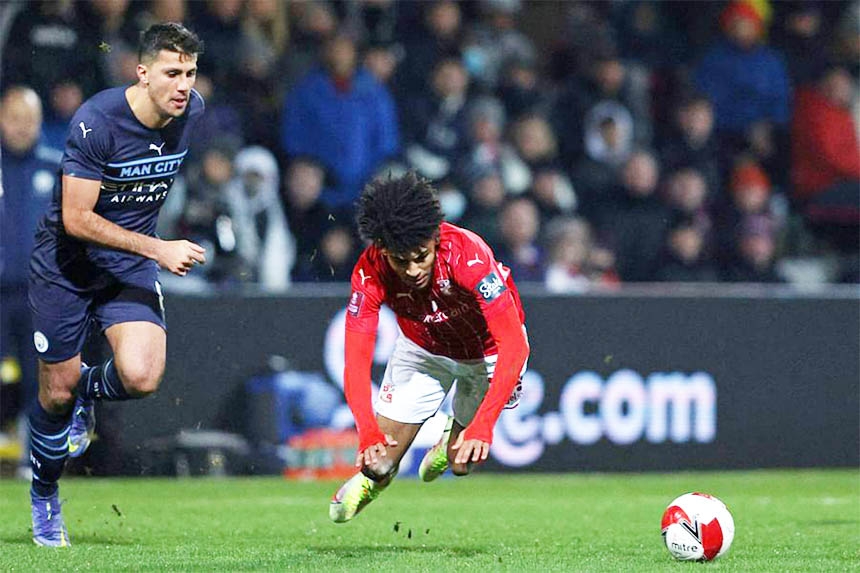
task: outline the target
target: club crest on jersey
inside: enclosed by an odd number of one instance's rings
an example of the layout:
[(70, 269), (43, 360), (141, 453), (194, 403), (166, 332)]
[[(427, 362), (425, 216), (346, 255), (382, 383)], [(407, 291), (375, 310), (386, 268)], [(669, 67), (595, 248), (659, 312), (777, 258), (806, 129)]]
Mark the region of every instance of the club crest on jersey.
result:
[(357, 317), (361, 309), (362, 304), (364, 296), (361, 292), (357, 291), (353, 291), (348, 304), (347, 310), (351, 316)]
[(444, 278), (446, 279), (440, 279), (436, 281), (437, 286), (442, 294), (449, 295), (451, 286), (450, 279)]
[(495, 271), (492, 271), (480, 281), (475, 288), (475, 289), (485, 301), (489, 302), (496, 299), (506, 290), (506, 286)]

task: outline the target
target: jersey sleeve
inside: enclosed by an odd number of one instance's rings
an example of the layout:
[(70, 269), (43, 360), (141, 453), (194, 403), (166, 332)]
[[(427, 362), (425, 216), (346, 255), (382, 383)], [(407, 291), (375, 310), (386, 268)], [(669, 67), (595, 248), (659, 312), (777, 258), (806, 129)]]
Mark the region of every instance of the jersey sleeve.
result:
[(485, 317), (490, 317), (501, 312), (515, 301), (506, 284), (509, 270), (496, 260), (492, 250), (482, 238), (471, 232), (465, 231), (452, 240), (451, 257), (450, 263), (452, 279), (459, 285), (472, 293)]
[(351, 279), (351, 292), (346, 315), (346, 329), (351, 331), (376, 334), (379, 311), (385, 296), (379, 273), (372, 263), (369, 252), (365, 251), (359, 259), (354, 268)]
[(62, 163), (62, 171), (64, 175), (85, 179), (101, 180), (107, 163), (109, 159), (112, 145), (112, 137), (109, 123), (103, 114), (99, 113), (90, 106), (84, 105), (76, 113), (70, 123)]
[(351, 283), (352, 289), (346, 313), (344, 382), (345, 397), (354, 417), (359, 436), (359, 453), (377, 443), (387, 444), (385, 436), (380, 429), (375, 417), (371, 400), (371, 370), (379, 312), (384, 292), (378, 272), (373, 266), (368, 251), (365, 251), (354, 268)]

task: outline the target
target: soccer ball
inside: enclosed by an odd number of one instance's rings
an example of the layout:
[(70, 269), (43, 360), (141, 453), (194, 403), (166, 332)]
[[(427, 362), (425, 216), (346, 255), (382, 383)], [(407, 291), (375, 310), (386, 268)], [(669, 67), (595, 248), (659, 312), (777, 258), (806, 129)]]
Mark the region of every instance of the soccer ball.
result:
[(733, 518), (725, 504), (715, 497), (704, 493), (693, 492), (682, 495), (671, 502), (663, 514), (661, 523), (662, 533), (667, 549), (674, 558), (681, 560), (709, 561), (726, 553), (730, 547), (733, 540), (735, 530)]

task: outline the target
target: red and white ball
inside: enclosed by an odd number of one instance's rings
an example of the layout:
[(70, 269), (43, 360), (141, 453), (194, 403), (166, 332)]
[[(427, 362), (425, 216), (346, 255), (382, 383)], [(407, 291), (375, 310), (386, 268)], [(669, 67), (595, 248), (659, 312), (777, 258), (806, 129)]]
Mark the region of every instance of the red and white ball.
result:
[(674, 558), (681, 560), (710, 561), (726, 553), (732, 544), (735, 530), (733, 518), (725, 504), (715, 497), (702, 493), (695, 492), (682, 495), (671, 502), (663, 514), (661, 526), (663, 536), (667, 549)]

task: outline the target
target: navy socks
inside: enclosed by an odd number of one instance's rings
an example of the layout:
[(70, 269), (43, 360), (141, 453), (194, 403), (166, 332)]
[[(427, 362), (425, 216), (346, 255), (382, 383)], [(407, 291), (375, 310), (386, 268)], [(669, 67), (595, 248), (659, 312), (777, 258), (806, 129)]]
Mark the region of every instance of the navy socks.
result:
[(113, 357), (104, 363), (96, 366), (83, 368), (78, 386), (78, 396), (87, 400), (94, 400), (119, 401), (132, 399), (125, 389), (115, 367)]
[(30, 456), (30, 462), (33, 473), (32, 489), (39, 497), (49, 497), (57, 491), (57, 482), (61, 476), (68, 452), (68, 436), (72, 411), (64, 415), (55, 415), (45, 411), (41, 404), (37, 401), (31, 409), (29, 418), (31, 435), (30, 440), (31, 451)]

